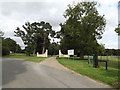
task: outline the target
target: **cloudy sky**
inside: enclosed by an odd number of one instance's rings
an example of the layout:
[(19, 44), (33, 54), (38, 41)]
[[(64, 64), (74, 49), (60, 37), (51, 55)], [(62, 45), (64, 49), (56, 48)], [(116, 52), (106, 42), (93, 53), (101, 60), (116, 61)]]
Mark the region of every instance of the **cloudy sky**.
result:
[[(29, 21), (30, 22), (34, 22), (34, 21), (38, 22), (44, 20), (42, 21), (48, 22), (52, 25), (54, 30), (60, 30), (60, 28), (59, 24), (65, 22), (65, 18), (63, 16), (64, 13), (67, 8), (67, 5), (83, 1), (92, 1), (90, 0), (17, 0), (0, 0), (0, 31), (1, 29), (4, 33), (4, 37), (9, 37), (15, 40), (23, 49), (24, 47), (24, 45), (21, 39), (22, 38), (16, 37), (14, 35), (14, 31), (16, 28), (17, 27), (21, 27), (24, 23)], [(118, 0), (93, 0), (96, 1), (100, 4), (100, 7), (97, 8), (100, 14), (101, 15), (105, 15), (105, 16), (107, 23), (104, 34), (103, 33), (103, 37), (100, 41), (99, 39), (99, 43), (105, 44), (106, 49), (107, 48), (116, 49), (118, 48), (118, 37), (114, 30), (117, 27), (118, 23)]]

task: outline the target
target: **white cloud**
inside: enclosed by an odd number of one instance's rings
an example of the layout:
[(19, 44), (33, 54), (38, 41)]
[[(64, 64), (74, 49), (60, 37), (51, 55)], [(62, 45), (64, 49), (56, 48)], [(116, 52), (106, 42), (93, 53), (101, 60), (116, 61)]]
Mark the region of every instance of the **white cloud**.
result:
[(105, 15), (106, 23), (105, 34), (104, 32), (103, 37), (100, 41), (99, 39), (99, 42), (105, 44), (105, 47), (108, 48), (112, 48), (113, 50), (113, 48), (117, 49), (118, 47), (118, 37), (115, 31), (114, 31), (118, 24), (118, 1), (116, 0), (117, 1), (113, 0), (96, 0), (101, 4), (99, 8), (98, 6), (98, 10), (101, 15)]
[[(43, 20), (48, 22), (52, 25), (54, 30), (60, 30), (60, 28), (59, 24), (64, 22), (65, 20), (65, 18), (63, 16), (64, 12), (67, 7), (68, 4), (71, 4), (83, 1), (85, 0), (58, 0), (60, 1), (56, 0), (33, 0), (35, 1), (31, 0), (1, 0), (0, 3), (0, 29), (2, 29), (5, 33), (5, 37), (10, 37), (17, 41), (22, 47), (23, 45), (23, 43), (21, 39), (16, 37), (14, 37), (14, 32), (13, 32), (16, 28), (17, 27), (21, 27), (24, 23), (28, 21), (32, 22), (37, 21), (41, 21)], [(104, 13), (107, 23), (106, 27), (105, 32), (103, 35), (103, 38), (98, 42), (105, 44), (106, 48), (118, 48), (118, 39), (117, 35), (114, 30), (118, 23), (118, 12), (117, 5), (118, 1), (116, 0), (94, 0), (101, 4), (99, 8), (98, 6), (98, 10), (102, 16)], [(94, 1), (92, 0), (86, 0), (89, 1)]]

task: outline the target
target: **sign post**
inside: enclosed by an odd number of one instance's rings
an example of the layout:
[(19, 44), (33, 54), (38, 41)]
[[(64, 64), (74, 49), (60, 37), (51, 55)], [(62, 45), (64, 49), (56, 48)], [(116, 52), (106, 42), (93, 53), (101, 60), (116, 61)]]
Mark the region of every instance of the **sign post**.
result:
[(68, 50), (68, 55), (73, 55), (73, 60), (74, 58), (74, 49), (70, 49), (72, 50)]

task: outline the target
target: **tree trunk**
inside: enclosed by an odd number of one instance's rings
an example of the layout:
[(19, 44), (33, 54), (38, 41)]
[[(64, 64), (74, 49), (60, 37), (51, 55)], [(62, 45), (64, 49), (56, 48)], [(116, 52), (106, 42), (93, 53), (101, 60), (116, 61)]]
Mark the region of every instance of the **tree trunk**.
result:
[(34, 47), (33, 54), (34, 55), (35, 55), (36, 49)]
[(80, 48), (80, 60), (84, 60), (84, 45), (80, 46), (81, 50)]
[(45, 36), (44, 38), (43, 44), (42, 55), (44, 53), (45, 49)]
[(80, 59), (84, 60), (82, 59), (84, 59), (84, 55), (82, 54), (80, 54)]
[(36, 45), (34, 45), (33, 54), (34, 55), (35, 55), (36, 49)]
[(42, 54), (43, 54), (45, 50), (45, 47), (43, 45)]
[(98, 66), (98, 56), (99, 55), (95, 54), (93, 59), (94, 59), (93, 67), (97, 68)]

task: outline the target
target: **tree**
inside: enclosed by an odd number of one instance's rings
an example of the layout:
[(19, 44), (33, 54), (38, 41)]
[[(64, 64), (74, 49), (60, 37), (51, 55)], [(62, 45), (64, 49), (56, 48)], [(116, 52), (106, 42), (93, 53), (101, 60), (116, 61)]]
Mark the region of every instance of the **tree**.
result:
[[(0, 47), (3, 47), (2, 46), (2, 37), (4, 34), (0, 29)], [(1, 52), (1, 48), (0, 49)]]
[(10, 53), (10, 50), (8, 45), (4, 38), (2, 38), (2, 56), (7, 55), (11, 54)]
[(0, 30), (0, 48), (1, 46), (0, 50), (1, 52), (2, 44), (2, 38), (4, 37), (1, 37), (5, 34)]
[(119, 53), (120, 49), (105, 49), (105, 55), (107, 55), (111, 56), (112, 55), (119, 56)]
[(16, 44), (16, 51), (14, 52), (19, 53), (23, 52), (22, 51), (22, 50), (19, 44)]
[(9, 55), (10, 53), (10, 51), (8, 47), (4, 46), (2, 48), (2, 55), (4, 56), (5, 55)]
[(4, 34), (0, 29), (0, 39)]
[(9, 51), (7, 50), (14, 52), (12, 53), (21, 52), (21, 46), (20, 48), (19, 44), (15, 43), (17, 42), (10, 38), (2, 38), (2, 47), (3, 51), (4, 49), (8, 49), (4, 51)]
[(21, 50), (21, 46), (20, 48), (19, 44), (15, 43), (17, 42), (13, 40), (14, 39), (8, 38), (3, 37), (4, 33), (0, 30), (0, 43), (1, 41), (0, 46), (1, 48), (0, 49), (2, 49), (1, 52), (2, 50), (2, 55), (9, 55), (11, 50), (12, 52), (16, 53), (14, 52), (20, 52)]
[(18, 26), (15, 32), (15, 36), (20, 37), (21, 37), (23, 41), (26, 46), (26, 50), (30, 56), (31, 51), (34, 55), (36, 52), (36, 48), (38, 48), (38, 46), (41, 50), (40, 46), (41, 48), (42, 46), (42, 53), (44, 53), (44, 51), (48, 44), (50, 39), (49, 40), (49, 36), (53, 37), (55, 33), (52, 29), (52, 27), (47, 21), (46, 23), (44, 21), (31, 23), (30, 22), (24, 23), (26, 24), (22, 26), (24, 30), (21, 30)]
[(21, 50), (21, 49), (20, 45), (16, 43), (16, 41), (10, 38), (5, 38), (5, 40), (4, 38), (5, 42), (8, 46), (9, 50), (13, 52), (14, 53), (22, 51)]
[(15, 53), (16, 51), (16, 44), (17, 46), (16, 41), (12, 40), (14, 39), (7, 38), (5, 40), (4, 38), (6, 45), (7, 43), (8, 47), (10, 50), (11, 51)]
[(3, 57), (5, 55), (9, 55), (10, 51), (7, 44), (6, 45), (5, 41), (3, 37), (4, 33), (0, 30), (0, 56), (2, 53)]
[(51, 55), (58, 55), (59, 51), (59, 44), (58, 44), (54, 42), (52, 43), (50, 43), (48, 49), (48, 54)]
[(76, 53), (80, 53), (81, 60), (82, 58), (83, 60), (83, 56), (87, 53), (96, 53), (96, 55), (99, 51), (99, 46), (100, 46), (97, 41), (97, 39), (101, 39), (103, 34), (106, 23), (106, 21), (104, 17), (104, 14), (103, 16), (99, 15), (99, 14), (96, 8), (97, 3), (93, 2), (82, 2), (75, 5), (68, 5), (68, 9), (66, 9), (64, 16), (66, 18), (66, 22), (62, 24), (60, 24), (61, 28), (61, 31), (59, 32), (62, 40), (61, 39), (61, 44), (66, 45), (64, 46), (68, 48), (66, 49), (76, 49), (74, 50), (78, 52)]

